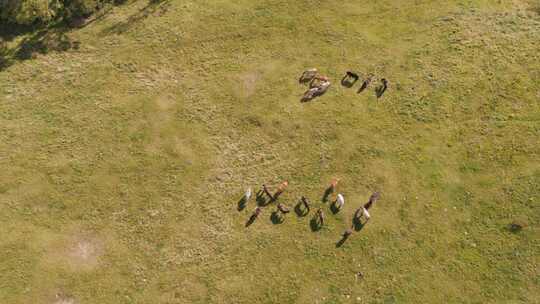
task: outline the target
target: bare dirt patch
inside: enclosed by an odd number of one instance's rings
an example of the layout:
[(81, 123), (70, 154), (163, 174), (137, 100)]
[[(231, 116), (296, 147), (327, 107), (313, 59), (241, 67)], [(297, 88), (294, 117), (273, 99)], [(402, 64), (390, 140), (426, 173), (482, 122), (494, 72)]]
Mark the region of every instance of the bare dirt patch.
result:
[(75, 270), (91, 270), (95, 268), (99, 265), (100, 259), (104, 253), (105, 245), (104, 241), (95, 235), (78, 233), (64, 239), (53, 242), (50, 247), (49, 250), (48, 260), (62, 265), (66, 265)]
[(51, 303), (56, 304), (75, 304), (77, 303), (73, 298), (57, 294), (56, 297), (56, 299)]
[(245, 97), (249, 97), (253, 95), (255, 93), (257, 84), (261, 77), (261, 73), (257, 71), (252, 71), (244, 74), (240, 77), (242, 85), (242, 95)]
[(68, 249), (67, 255), (71, 263), (76, 266), (89, 267), (93, 267), (97, 265), (99, 257), (102, 255), (103, 248), (99, 241), (85, 238), (80, 239), (74, 239), (70, 245)]

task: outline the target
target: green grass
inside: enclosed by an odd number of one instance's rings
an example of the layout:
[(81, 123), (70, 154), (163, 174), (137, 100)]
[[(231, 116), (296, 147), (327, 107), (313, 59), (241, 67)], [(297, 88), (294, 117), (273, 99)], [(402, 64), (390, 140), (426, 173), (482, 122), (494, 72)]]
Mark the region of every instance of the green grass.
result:
[[(539, 239), (540, 203), (540, 47), (540, 14), (534, 1), (322, 1), (146, 1), (140, 0), (110, 9), (87, 27), (37, 37), (20, 52), (25, 36), (6, 41), (0, 87), (0, 303), (149, 303), (540, 303)], [(308, 218), (289, 214), (284, 223), (275, 225), (270, 220), (272, 205), (247, 230), (244, 225), (255, 205), (253, 199), (241, 213), (236, 205), (247, 186), (257, 189), (263, 183), (274, 186), (288, 178), (290, 187), (280, 200), (292, 208), (302, 194), (327, 211), (328, 223), (321, 231), (311, 232)], [(390, 79), (390, 90), (377, 102), (372, 89), (360, 95), (339, 85), (343, 72), (350, 69)], [(333, 85), (326, 95), (310, 103), (298, 102), (305, 88), (297, 83), (301, 71), (315, 66), (331, 78)], [(383, 197), (373, 208), (371, 222), (339, 248), (335, 246), (356, 208), (378, 189)], [(339, 189), (346, 197), (345, 209), (333, 216), (320, 199), (332, 176), (341, 178)], [(529, 225), (519, 233), (511, 233), (506, 227), (516, 219)], [(58, 48), (58, 34), (65, 45)], [(354, 277), (361, 270), (364, 280)]]

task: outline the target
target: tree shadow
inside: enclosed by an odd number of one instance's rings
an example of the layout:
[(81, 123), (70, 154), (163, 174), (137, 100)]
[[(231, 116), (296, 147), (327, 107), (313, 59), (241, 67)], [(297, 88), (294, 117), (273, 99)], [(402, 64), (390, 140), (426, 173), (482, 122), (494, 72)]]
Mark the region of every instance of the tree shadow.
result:
[(9, 41), (10, 41), (19, 36), (24, 34), (28, 34), (34, 31), (36, 31), (37, 27), (30, 25), (7, 24), (5, 23), (0, 22), (0, 40)]
[[(75, 28), (82, 28), (103, 18), (111, 11), (112, 7), (124, 4), (127, 0), (115, 0), (109, 5), (105, 5), (99, 8), (95, 13), (88, 15), (67, 15), (51, 24), (41, 24), (23, 25), (0, 22), (0, 72), (6, 69), (17, 62), (32, 59), (38, 54), (46, 54), (52, 52), (63, 52), (72, 49), (78, 49), (80, 46), (80, 42), (72, 39), (66, 34)], [(12, 41), (23, 34), (27, 36), (14, 46), (8, 48), (5, 42)]]
[(270, 217), (271, 222), (274, 224), (274, 225), (283, 223), (284, 221), (284, 216), (280, 215), (278, 211), (273, 211)]
[(130, 16), (127, 20), (120, 22), (107, 28), (101, 32), (106, 35), (113, 34), (121, 34), (126, 32), (134, 26), (142, 21), (151, 15), (156, 15), (160, 16), (166, 13), (170, 6), (170, 0), (149, 0), (149, 2), (135, 14)]
[(0, 72), (19, 61), (23, 61), (35, 58), (39, 54), (46, 54), (52, 52), (64, 52), (73, 49), (79, 49), (80, 45), (80, 42), (72, 39), (67, 34), (71, 29), (63, 24), (35, 31), (24, 38), (14, 48), (8, 48), (5, 43), (0, 42)]

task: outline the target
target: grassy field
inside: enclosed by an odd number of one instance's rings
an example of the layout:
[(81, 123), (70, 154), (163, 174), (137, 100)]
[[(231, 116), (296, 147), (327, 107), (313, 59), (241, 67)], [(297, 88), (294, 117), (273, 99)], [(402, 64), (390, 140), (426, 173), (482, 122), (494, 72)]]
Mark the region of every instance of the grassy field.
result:
[[(116, 303), (540, 303), (540, 4), (534, 0), (404, 0), (400, 1), (236, 0), (158, 1), (140, 0), (108, 8), (77, 30), (58, 28), (4, 37), (0, 74), (0, 303), (44, 303), (49, 304)], [(274, 188), (286, 178), (290, 187), (279, 200), (292, 208), (303, 194), (325, 210), (328, 222), (319, 232), (310, 230), (310, 216), (300, 218), (291, 212), (280, 225), (269, 220), (275, 205), (267, 206), (253, 226), (243, 227), (257, 203), (252, 199), (245, 210), (237, 211), (237, 203), (248, 186), (258, 190), (263, 182)], [(350, 69), (390, 80), (390, 89), (377, 101), (372, 90), (359, 94), (338, 84), (344, 72)], [(315, 66), (334, 83), (327, 94), (307, 104), (299, 101), (305, 88), (296, 81), (303, 70)], [(371, 221), (339, 248), (335, 247), (355, 211), (377, 189), (382, 197), (373, 208)], [(333, 176), (341, 179), (339, 190), (346, 198), (345, 208), (334, 216), (320, 198)], [(516, 220), (527, 225), (521, 232), (511, 232), (507, 226)]]

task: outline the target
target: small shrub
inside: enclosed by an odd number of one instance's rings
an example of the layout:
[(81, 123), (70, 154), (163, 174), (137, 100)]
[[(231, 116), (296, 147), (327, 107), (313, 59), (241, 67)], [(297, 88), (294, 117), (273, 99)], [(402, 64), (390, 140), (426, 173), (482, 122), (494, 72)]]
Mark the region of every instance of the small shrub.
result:
[(508, 225), (508, 229), (512, 232), (515, 233), (519, 232), (525, 228), (527, 227), (527, 222), (523, 219), (518, 219), (514, 221)]
[(56, 21), (68, 20), (75, 18), (86, 17), (94, 13), (108, 3), (118, 4), (124, 1), (114, 0), (0, 0), (0, 23), (4, 24), (27, 25), (46, 25)]
[(24, 25), (29, 25), (39, 23), (47, 23), (55, 19), (55, 18), (62, 8), (62, 3), (58, 0), (0, 0), (0, 22)]

